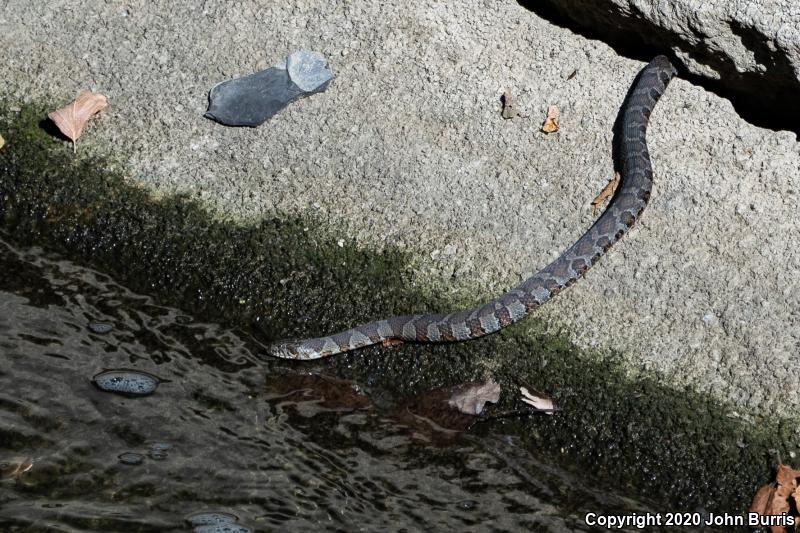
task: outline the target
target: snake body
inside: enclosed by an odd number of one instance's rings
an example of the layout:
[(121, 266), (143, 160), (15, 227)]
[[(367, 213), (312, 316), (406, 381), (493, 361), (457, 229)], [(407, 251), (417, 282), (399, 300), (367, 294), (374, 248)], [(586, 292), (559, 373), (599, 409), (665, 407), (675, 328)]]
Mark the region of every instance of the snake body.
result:
[(551, 263), (509, 291), (478, 307), (448, 314), (405, 315), (374, 321), (328, 336), (274, 344), (268, 349), (273, 356), (292, 359), (316, 359), (380, 343), (388, 345), (402, 342), (431, 343), (463, 341), (488, 335), (518, 321), (581, 277), (636, 221), (646, 206), (651, 193), (652, 171), (646, 140), (646, 130), (650, 114), (677, 71), (665, 56), (658, 56), (642, 69), (630, 89), (619, 114), (618, 164), (620, 180), (616, 193), (606, 209), (585, 234)]

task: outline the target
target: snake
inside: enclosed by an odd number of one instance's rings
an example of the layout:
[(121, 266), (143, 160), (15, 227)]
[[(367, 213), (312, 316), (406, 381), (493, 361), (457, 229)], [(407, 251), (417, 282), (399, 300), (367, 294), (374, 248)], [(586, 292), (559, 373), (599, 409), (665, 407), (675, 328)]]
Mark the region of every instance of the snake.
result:
[(615, 164), (620, 176), (616, 191), (603, 212), (581, 237), (552, 262), (503, 294), (477, 307), (446, 314), (427, 314), (407, 315), (377, 320), (328, 336), (275, 343), (268, 347), (268, 354), (285, 359), (309, 360), (321, 358), (378, 344), (386, 346), (407, 342), (418, 343), (443, 343), (472, 340), (494, 333), (520, 320), (583, 276), (634, 224), (645, 209), (651, 194), (653, 173), (646, 140), (647, 127), (651, 113), (677, 71), (666, 56), (661, 55), (656, 57), (641, 70), (633, 82), (620, 109), (615, 127)]

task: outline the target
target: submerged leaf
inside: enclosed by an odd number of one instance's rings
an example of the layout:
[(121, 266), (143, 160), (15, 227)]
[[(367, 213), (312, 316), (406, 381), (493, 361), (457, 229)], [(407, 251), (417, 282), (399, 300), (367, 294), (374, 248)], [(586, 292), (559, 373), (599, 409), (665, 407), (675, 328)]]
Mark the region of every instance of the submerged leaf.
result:
[(73, 141), (73, 149), (75, 152), (75, 143), (89, 119), (108, 105), (107, 98), (103, 95), (86, 90), (80, 93), (73, 102), (62, 108), (48, 114), (48, 116), (64, 135)]
[(480, 415), (484, 408), (486, 402), (496, 403), (499, 399), (501, 390), (500, 385), (490, 379), (482, 383), (475, 383), (466, 385), (455, 390), (448, 401), (449, 405), (457, 409), (464, 414), (475, 415)]

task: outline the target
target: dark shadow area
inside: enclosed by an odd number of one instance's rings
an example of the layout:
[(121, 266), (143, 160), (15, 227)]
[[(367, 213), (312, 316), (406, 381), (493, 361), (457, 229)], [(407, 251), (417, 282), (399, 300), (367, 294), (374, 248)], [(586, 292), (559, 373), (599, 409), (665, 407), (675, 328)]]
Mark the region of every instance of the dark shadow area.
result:
[[(774, 130), (788, 130), (800, 136), (800, 107), (797, 103), (800, 84), (795, 78), (791, 67), (782, 56), (771, 51), (758, 35), (747, 28), (731, 26), (731, 30), (754, 55), (757, 61), (767, 67), (767, 72), (760, 74), (738, 72), (735, 65), (724, 55), (699, 46), (686, 50), (686, 42), (680, 35), (652, 24), (633, 10), (629, 13), (611, 9), (601, 12), (587, 6), (585, 0), (517, 0), (521, 6), (547, 21), (587, 38), (603, 41), (614, 49), (621, 56), (645, 62), (660, 54), (667, 55), (678, 69), (680, 77), (690, 82), (731, 101), (737, 113), (753, 125)], [(680, 46), (698, 63), (710, 66), (722, 76), (717, 80), (690, 73), (670, 50), (675, 46)]]
[(38, 124), (39, 128), (46, 134), (54, 138), (59, 140), (72, 142), (67, 136), (63, 134), (53, 121), (47, 118), (41, 120)]

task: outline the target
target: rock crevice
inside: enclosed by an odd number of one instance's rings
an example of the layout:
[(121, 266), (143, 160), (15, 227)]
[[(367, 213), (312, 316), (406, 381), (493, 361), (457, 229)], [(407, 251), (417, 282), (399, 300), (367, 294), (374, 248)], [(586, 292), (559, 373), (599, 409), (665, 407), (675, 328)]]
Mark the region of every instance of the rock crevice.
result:
[(542, 16), (585, 35), (605, 41), (625, 54), (645, 61), (657, 51), (664, 52), (669, 50), (681, 65), (687, 78), (731, 100), (739, 113), (750, 122), (763, 127), (800, 131), (800, 108), (797, 104), (797, 96), (800, 92), (800, 4), (786, 0), (710, 1), (700, 3), (692, 0), (548, 0), (541, 2), (526, 0), (519, 3)]

